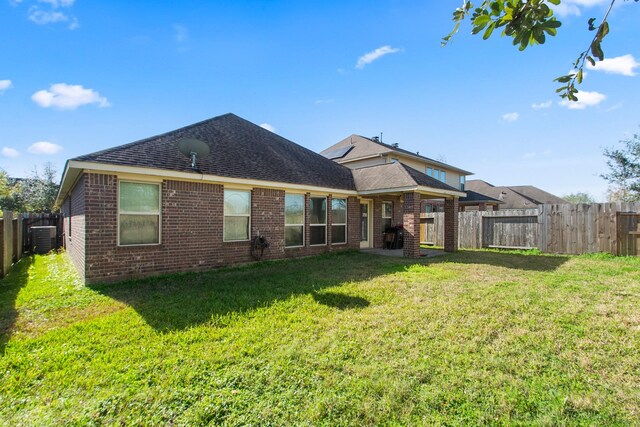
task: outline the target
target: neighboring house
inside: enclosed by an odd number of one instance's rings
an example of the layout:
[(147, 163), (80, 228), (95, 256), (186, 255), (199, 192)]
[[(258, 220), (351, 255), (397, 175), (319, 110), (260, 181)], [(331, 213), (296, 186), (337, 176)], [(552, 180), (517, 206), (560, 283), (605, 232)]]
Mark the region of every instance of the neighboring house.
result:
[[(68, 160), (65, 166), (57, 201), (64, 218), (64, 243), (73, 263), (87, 283), (111, 281), (154, 274), (206, 269), (252, 261), (252, 246), (256, 236), (263, 236), (270, 244), (262, 259), (276, 259), (311, 255), (347, 248), (379, 248), (383, 246), (383, 232), (388, 226), (401, 224), (404, 228), (404, 255), (412, 258), (420, 255), (419, 238), (420, 204), (423, 199), (445, 199), (445, 251), (457, 250), (458, 199), (466, 195), (458, 189), (400, 162), (352, 170), (232, 114), (226, 114), (164, 134)], [(197, 169), (191, 168), (191, 160), (180, 152), (177, 144), (186, 139), (197, 139), (209, 146), (210, 154), (197, 158)]]
[(563, 199), (545, 191), (533, 186), (495, 186), (482, 180), (467, 180), (466, 190), (478, 192), (489, 196), (502, 202), (499, 209), (526, 209), (535, 208), (540, 204), (563, 204), (568, 202)]
[[(382, 142), (379, 137), (369, 138), (354, 134), (323, 150), (320, 154), (338, 163), (353, 169), (400, 162), (422, 172), (428, 176), (467, 193), (465, 197), (459, 198), (459, 207), (461, 211), (468, 207), (485, 210), (487, 206), (492, 206), (495, 210), (502, 202), (487, 195), (472, 191), (468, 192), (465, 184), (468, 176), (473, 173), (401, 148), (396, 144), (387, 144)], [(444, 211), (444, 199), (429, 199), (422, 202), (421, 212), (426, 213)]]

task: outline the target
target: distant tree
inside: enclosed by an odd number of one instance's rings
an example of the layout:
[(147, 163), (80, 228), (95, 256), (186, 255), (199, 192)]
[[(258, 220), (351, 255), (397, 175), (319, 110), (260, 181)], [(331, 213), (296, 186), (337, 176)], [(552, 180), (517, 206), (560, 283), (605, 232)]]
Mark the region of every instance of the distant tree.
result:
[(610, 193), (622, 201), (640, 201), (640, 134), (635, 134), (630, 138), (619, 141), (623, 148), (606, 148), (603, 153), (607, 159), (607, 164), (609, 168), (609, 173), (600, 175), (612, 185), (613, 189)]
[(56, 171), (51, 163), (46, 163), (43, 168), (43, 172), (41, 174), (35, 166), (28, 178), (20, 179), (15, 179), (9, 178), (4, 170), (0, 172), (0, 208), (3, 210), (9, 210), (17, 212), (51, 212), (55, 211), (54, 205), (58, 190), (58, 185), (56, 182)]
[[(443, 38), (442, 44), (446, 45), (459, 29), (463, 20), (470, 15), (472, 30), (472, 34), (482, 33), (485, 40), (491, 37), (495, 29), (502, 29), (502, 36), (512, 37), (512, 43), (522, 51), (528, 47), (539, 44), (544, 44), (547, 36), (555, 36), (562, 23), (555, 17), (553, 9), (548, 4), (559, 5), (562, 0), (484, 0), (477, 2), (477, 8), (470, 0), (462, 0), (462, 5), (453, 12), (454, 27), (450, 33)], [(595, 25), (597, 18), (589, 18), (587, 28), (595, 33), (586, 49), (579, 54), (573, 65), (574, 70), (568, 74), (554, 79), (562, 85), (556, 91), (562, 97), (572, 101), (578, 101), (575, 85), (582, 83), (584, 67), (586, 62), (592, 65), (604, 59), (604, 53), (601, 45), (603, 40), (609, 32), (608, 16), (617, 0), (611, 0), (609, 6), (600, 23)]]
[(610, 186), (607, 190), (607, 202), (611, 203), (618, 202), (630, 202), (639, 201), (637, 196), (632, 195), (626, 190), (622, 188)]
[(582, 203), (588, 203), (586, 204), (596, 203), (595, 198), (590, 194), (586, 192), (578, 192), (562, 196), (562, 198), (568, 202), (573, 204)]

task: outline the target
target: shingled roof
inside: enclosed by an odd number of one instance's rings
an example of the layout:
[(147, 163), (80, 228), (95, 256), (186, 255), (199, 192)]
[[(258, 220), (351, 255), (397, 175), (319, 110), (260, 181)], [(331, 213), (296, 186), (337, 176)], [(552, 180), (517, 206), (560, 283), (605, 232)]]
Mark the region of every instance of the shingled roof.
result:
[(373, 191), (390, 190), (411, 187), (423, 187), (436, 190), (436, 192), (455, 193), (462, 193), (458, 189), (448, 185), (400, 162), (394, 162), (385, 164), (361, 168), (352, 170), (356, 186), (359, 191)]
[(194, 172), (191, 168), (190, 160), (179, 151), (177, 144), (182, 138), (196, 138), (208, 144), (211, 152), (208, 156), (197, 158), (198, 173), (216, 176), (306, 185), (336, 189), (356, 190), (351, 170), (299, 145), (235, 115), (230, 113), (156, 136), (90, 154), (77, 157), (71, 160), (76, 161), (159, 169), (183, 172)]

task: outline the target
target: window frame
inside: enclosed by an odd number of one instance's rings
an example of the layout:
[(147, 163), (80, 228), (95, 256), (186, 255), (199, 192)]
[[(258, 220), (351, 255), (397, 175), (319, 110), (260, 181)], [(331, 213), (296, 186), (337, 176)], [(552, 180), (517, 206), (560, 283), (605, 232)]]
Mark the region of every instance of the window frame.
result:
[(459, 180), (460, 185), (460, 189), (461, 191), (465, 191), (466, 179), (467, 178), (463, 175), (460, 175)]
[[(309, 244), (310, 247), (327, 246), (328, 243), (327, 238), (328, 214), (328, 205), (326, 196), (309, 196), (309, 211), (310, 216), (309, 221), (310, 232), (309, 239), (310, 237)], [(311, 205), (313, 199), (325, 199), (325, 214), (324, 223), (318, 223), (316, 224), (312, 223), (311, 214), (312, 210)], [(324, 243), (312, 244), (311, 241), (312, 235), (311, 231), (311, 227), (324, 227)]]
[[(348, 243), (347, 227), (348, 219), (348, 198), (338, 197), (336, 198), (332, 198), (332, 204), (331, 208), (332, 212), (332, 221), (331, 225), (333, 229), (334, 226), (344, 226), (344, 242), (333, 242), (334, 235), (332, 231), (332, 238), (331, 245), (344, 245)], [(333, 200), (344, 200), (345, 223), (337, 223), (333, 222)]]
[(432, 177), (433, 173), (433, 168), (431, 167), (427, 167), (426, 170), (426, 175), (430, 177)]
[[(117, 247), (125, 247), (123, 248), (141, 246), (158, 246), (162, 244), (162, 183), (157, 182), (130, 180), (125, 180), (119, 179), (117, 189)], [(158, 210), (157, 214), (158, 218), (158, 243), (146, 243), (124, 244), (121, 243), (120, 233), (121, 225), (121, 215), (132, 215), (149, 216), (156, 215), (155, 213), (145, 212), (144, 213), (138, 212), (122, 212), (121, 207), (121, 187), (122, 183), (135, 184), (154, 185), (158, 187)]]
[[(252, 190), (243, 189), (239, 188), (223, 188), (223, 243), (244, 242), (251, 240), (251, 222), (252, 194)], [(241, 192), (248, 193), (249, 197), (248, 202), (248, 214), (238, 215), (227, 215), (225, 211), (225, 193), (228, 191)], [(248, 223), (247, 238), (245, 239), (226, 240), (226, 230), (227, 216), (232, 217), (248, 217)]]
[(440, 178), (441, 182), (446, 183), (446, 172), (445, 170), (441, 170), (440, 173)]
[[(285, 249), (295, 248), (305, 247), (306, 229), (305, 225), (306, 221), (306, 195), (302, 193), (285, 193), (284, 214), (284, 245)], [(302, 205), (303, 209), (303, 213), (302, 215), (303, 219), (303, 223), (299, 224), (288, 224), (286, 214), (286, 196), (301, 196), (303, 201)], [(287, 227), (302, 227), (302, 245), (286, 246), (286, 231)]]
[[(382, 209), (381, 215), (383, 228), (382, 230), (383, 234), (387, 230), (385, 229), (393, 227), (393, 202), (391, 201), (382, 201), (381, 204)], [(384, 205), (388, 203), (391, 207), (390, 212), (391, 210), (391, 215), (388, 217), (385, 216), (385, 210)], [(384, 224), (386, 219), (390, 219), (389, 223), (390, 223), (389, 227), (385, 227)]]

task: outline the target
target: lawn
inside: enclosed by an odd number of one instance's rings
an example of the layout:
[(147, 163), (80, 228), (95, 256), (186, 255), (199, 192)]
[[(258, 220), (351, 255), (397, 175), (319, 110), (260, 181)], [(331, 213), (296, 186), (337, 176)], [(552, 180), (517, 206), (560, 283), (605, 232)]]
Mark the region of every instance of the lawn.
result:
[(640, 259), (597, 256), (569, 257), (483, 251), (467, 251), (418, 261), (350, 252), (298, 260), (269, 262), (196, 274), (174, 275), (108, 285), (82, 287), (64, 253), (23, 259), (0, 284), (0, 425), (441, 425), (640, 425)]

